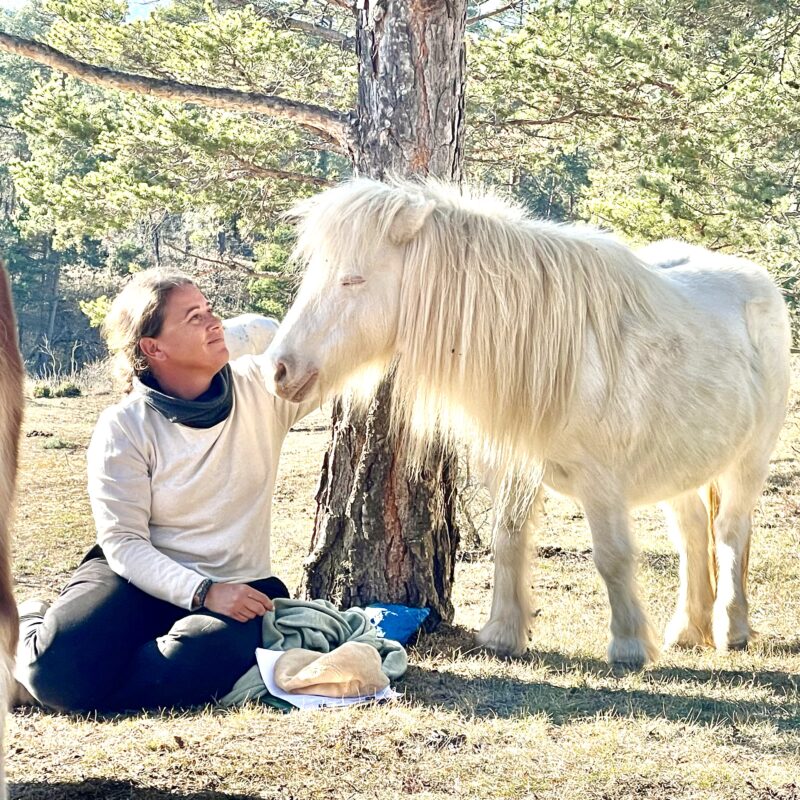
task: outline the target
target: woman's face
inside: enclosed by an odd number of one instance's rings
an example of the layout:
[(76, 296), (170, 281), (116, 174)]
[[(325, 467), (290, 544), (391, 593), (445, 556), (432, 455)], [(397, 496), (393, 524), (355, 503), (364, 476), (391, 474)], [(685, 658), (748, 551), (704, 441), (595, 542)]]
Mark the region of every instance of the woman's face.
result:
[[(158, 361), (159, 372), (176, 370), (180, 372), (208, 372), (211, 377), (228, 362), (229, 356), (220, 319), (214, 314), (210, 305), (200, 290), (191, 283), (173, 289), (166, 298), (162, 328), (158, 336), (142, 338), (142, 346), (152, 364), (154, 359)], [(154, 346), (152, 354), (148, 351)], [(150, 344), (145, 346), (146, 339)]]

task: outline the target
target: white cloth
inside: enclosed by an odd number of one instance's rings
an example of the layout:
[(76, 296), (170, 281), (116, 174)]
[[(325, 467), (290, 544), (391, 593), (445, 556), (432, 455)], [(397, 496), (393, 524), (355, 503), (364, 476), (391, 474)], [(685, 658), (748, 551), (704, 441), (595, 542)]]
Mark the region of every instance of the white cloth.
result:
[(148, 594), (188, 609), (203, 578), (236, 583), (270, 576), (270, 527), (271, 505), (280, 451), (289, 427), (314, 408), (308, 404), (292, 404), (269, 393), (265, 377), (272, 368), (264, 358), (247, 356), (231, 362), (234, 396), (233, 410), (226, 420), (205, 430), (170, 422), (135, 393), (101, 413), (88, 450), (88, 487), (99, 542), (112, 569)]

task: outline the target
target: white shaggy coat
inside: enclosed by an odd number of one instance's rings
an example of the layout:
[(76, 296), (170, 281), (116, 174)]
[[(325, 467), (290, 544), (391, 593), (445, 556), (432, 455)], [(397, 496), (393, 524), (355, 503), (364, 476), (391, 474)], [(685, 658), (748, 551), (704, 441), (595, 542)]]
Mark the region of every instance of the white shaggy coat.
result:
[(252, 313), (247, 313), (222, 321), (225, 342), (229, 352), (229, 359), (233, 360), (244, 355), (257, 355), (265, 352), (268, 348), (278, 329), (279, 324), (275, 319)]
[[(591, 529), (595, 563), (607, 587), (611, 610), (610, 661), (637, 667), (656, 657), (658, 647), (637, 594), (629, 509), (640, 504), (667, 503), (681, 560), (679, 602), (667, 632), (667, 643), (689, 646), (714, 642), (719, 649), (744, 646), (750, 637), (745, 581), (752, 512), (768, 471), (768, 460), (784, 418), (789, 379), (789, 324), (782, 297), (764, 269), (747, 261), (676, 242), (663, 242), (637, 253), (600, 230), (531, 220), (519, 206), (481, 193), (473, 196), (434, 182), (384, 184), (360, 178), (315, 196), (294, 210), (300, 226), (296, 259), (307, 266), (299, 294), (270, 348), (277, 391), (292, 401), (337, 391), (394, 368), (393, 413), (397, 426), (415, 431), (412, 459), (421, 464), (434, 433), (466, 440), (493, 480), (496, 500), (494, 598), (490, 618), (478, 641), (500, 653), (519, 654), (526, 649), (532, 608), (525, 555), (539, 504), (541, 482), (581, 502)], [(713, 528), (703, 498), (720, 499)]]

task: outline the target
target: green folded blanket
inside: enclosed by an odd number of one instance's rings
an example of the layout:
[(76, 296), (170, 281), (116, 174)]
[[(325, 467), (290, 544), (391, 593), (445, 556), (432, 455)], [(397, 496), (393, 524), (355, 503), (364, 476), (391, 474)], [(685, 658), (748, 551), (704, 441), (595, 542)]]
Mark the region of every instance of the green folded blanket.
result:
[[(397, 642), (379, 637), (377, 629), (370, 623), (367, 612), (359, 607), (340, 612), (332, 603), (324, 600), (310, 600), (275, 599), (274, 611), (265, 613), (262, 623), (262, 648), (274, 650), (287, 650), (293, 648), (301, 648), (327, 653), (347, 642), (361, 642), (375, 647), (381, 657), (383, 672), (392, 680), (401, 677), (407, 669), (407, 655), (403, 647)], [(220, 704), (227, 707), (240, 705), (251, 700), (262, 700), (270, 696), (255, 665), (236, 682), (230, 692), (219, 700)]]

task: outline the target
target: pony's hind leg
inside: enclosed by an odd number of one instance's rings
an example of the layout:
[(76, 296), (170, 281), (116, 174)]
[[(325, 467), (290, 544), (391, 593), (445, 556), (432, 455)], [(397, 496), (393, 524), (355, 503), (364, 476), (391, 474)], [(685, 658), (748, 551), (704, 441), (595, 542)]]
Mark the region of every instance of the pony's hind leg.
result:
[(709, 513), (697, 492), (691, 491), (672, 500), (665, 505), (671, 535), (679, 554), (679, 572), (680, 576), (678, 600), (675, 612), (667, 627), (665, 635), (665, 646), (693, 647), (712, 644), (711, 622), (715, 593), (715, 570), (713, 541), (710, 540)]
[(490, 618), (477, 636), (478, 644), (504, 656), (520, 656), (527, 649), (532, 618), (532, 600), (529, 573), (531, 562), (530, 546), (533, 532), (537, 525), (543, 502), (543, 491), (541, 485), (530, 494), (516, 486), (495, 493), (495, 516), (493, 538), (494, 562), (494, 589)]
[(625, 668), (638, 669), (657, 658), (659, 650), (652, 630), (638, 596), (635, 578), (635, 549), (631, 536), (627, 509), (621, 508), (613, 509), (604, 504), (584, 503), (592, 537), (594, 560), (597, 568), (606, 585), (611, 608), (611, 640), (608, 651), (609, 660), (613, 665)]
[(718, 568), (717, 596), (714, 605), (712, 626), (714, 643), (718, 650), (741, 649), (746, 646), (752, 635), (748, 617), (747, 576), (752, 525), (752, 514), (763, 487), (768, 471), (768, 462), (766, 458), (754, 460), (744, 458), (722, 474), (718, 481), (720, 496), (720, 508), (715, 523), (716, 545)]

